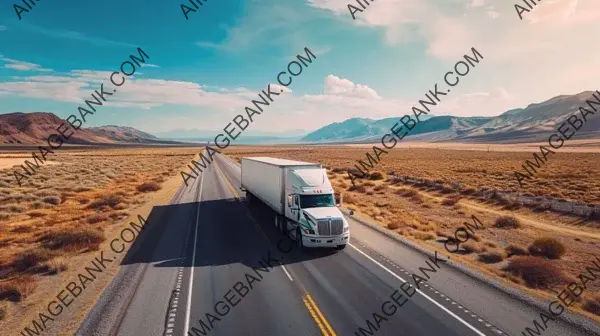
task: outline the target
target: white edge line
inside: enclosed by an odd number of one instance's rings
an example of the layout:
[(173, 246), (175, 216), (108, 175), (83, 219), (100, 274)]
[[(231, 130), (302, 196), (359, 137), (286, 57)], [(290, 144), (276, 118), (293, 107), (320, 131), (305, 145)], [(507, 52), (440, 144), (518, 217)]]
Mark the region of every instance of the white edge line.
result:
[(282, 268), (288, 277), (291, 282), (293, 282), (293, 279), (289, 273), (286, 269), (284, 265), (281, 265)]
[(192, 288), (193, 279), (194, 275), (194, 269), (196, 253), (196, 248), (198, 232), (199, 212), (202, 195), (203, 180), (204, 174), (202, 174), (200, 182), (200, 189), (198, 199), (197, 213), (195, 230), (194, 231), (194, 242), (192, 254), (192, 263), (190, 269), (190, 279), (188, 289), (188, 295), (186, 305), (186, 314), (185, 318), (184, 335), (188, 332), (189, 328), (190, 314), (191, 310)]
[[(415, 290), (427, 299), (456, 319), (475, 332), (479, 335), (486, 336), (486, 335), (471, 325), (437, 302), (415, 287)], [(347, 244), (352, 247), (367, 258), (398, 279), (406, 283), (408, 282), (399, 276), (377, 261), (353, 245), (349, 243)]]

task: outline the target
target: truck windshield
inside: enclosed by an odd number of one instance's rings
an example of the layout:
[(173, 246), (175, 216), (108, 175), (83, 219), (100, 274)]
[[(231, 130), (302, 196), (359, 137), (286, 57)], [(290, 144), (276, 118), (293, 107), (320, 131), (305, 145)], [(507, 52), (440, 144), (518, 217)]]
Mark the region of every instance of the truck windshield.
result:
[(335, 207), (335, 202), (334, 198), (332, 194), (322, 194), (320, 195), (300, 195), (300, 207), (303, 209), (309, 208), (324, 207)]

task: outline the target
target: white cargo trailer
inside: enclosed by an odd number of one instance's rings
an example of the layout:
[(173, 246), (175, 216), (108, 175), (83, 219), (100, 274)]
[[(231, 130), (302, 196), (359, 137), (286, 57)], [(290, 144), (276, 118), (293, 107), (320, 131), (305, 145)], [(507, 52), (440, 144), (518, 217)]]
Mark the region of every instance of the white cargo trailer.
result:
[(321, 164), (266, 157), (241, 158), (241, 188), (246, 191), (246, 197), (250, 202), (257, 198), (276, 212), (275, 225), (282, 233), (290, 235), (300, 247), (335, 247), (342, 250), (349, 241), (350, 237), (348, 223), (336, 205), (334, 191), (328, 178), (326, 171)]

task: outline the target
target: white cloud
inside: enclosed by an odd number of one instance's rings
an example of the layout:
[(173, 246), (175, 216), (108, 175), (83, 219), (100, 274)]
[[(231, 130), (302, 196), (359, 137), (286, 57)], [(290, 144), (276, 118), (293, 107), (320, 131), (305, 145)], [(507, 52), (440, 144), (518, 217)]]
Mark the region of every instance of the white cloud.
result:
[(3, 57), (0, 57), (0, 61), (6, 62), (5, 63), (4, 68), (22, 71), (30, 71), (49, 72), (54, 70), (50, 69), (43, 68), (39, 65), (38, 64), (21, 61)]
[(148, 63), (144, 63), (140, 66), (145, 67), (156, 68), (160, 68), (160, 66)]
[(348, 96), (352, 97), (370, 99), (378, 99), (380, 98), (376, 92), (372, 89), (365, 85), (355, 84), (349, 80), (335, 76), (330, 74), (325, 78), (324, 83), (324, 93), (327, 95)]
[(471, 5), (471, 7), (481, 7), (485, 5), (485, 0), (472, 0)]

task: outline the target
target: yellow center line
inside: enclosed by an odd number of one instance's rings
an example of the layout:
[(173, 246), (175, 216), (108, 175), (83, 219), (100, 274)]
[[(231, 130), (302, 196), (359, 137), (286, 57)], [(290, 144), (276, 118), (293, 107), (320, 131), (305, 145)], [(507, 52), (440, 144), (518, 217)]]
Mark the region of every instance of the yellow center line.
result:
[(328, 332), (320, 321), (313, 308), (309, 301), (304, 297), (303, 296), (303, 301), (307, 309), (321, 331), (323, 335), (328, 336), (329, 336)]
[(331, 326), (325, 318), (314, 301), (310, 295), (311, 294), (306, 294), (306, 299), (311, 303), (320, 319), (323, 323), (324, 323), (325, 327), (329, 333), (324, 335), (335, 336), (336, 336), (336, 334), (333, 330)]

